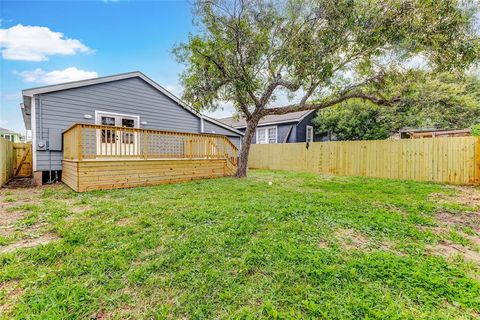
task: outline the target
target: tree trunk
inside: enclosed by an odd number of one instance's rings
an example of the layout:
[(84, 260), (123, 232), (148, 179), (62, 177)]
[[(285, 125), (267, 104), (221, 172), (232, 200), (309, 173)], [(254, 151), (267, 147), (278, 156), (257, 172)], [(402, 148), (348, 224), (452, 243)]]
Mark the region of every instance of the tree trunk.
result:
[(237, 170), (235, 177), (242, 178), (246, 177), (247, 173), (248, 163), (248, 158), (251, 144), (259, 119), (250, 119), (247, 123), (247, 127), (242, 141)]

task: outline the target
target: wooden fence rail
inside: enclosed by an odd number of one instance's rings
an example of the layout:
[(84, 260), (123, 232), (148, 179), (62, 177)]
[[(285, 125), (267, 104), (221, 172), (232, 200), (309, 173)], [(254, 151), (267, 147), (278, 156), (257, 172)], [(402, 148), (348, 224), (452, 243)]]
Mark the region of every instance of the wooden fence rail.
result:
[(0, 137), (0, 187), (2, 186), (12, 178), (14, 174), (14, 155), (13, 142)]
[(252, 145), (249, 158), (249, 168), (275, 169), (322, 173), (338, 175), (361, 176), (384, 178), (405, 179), (423, 181), (431, 181), (455, 184), (480, 184), (480, 138), (472, 137), (450, 137), (444, 138), (366, 141), (317, 142), (309, 144), (307, 149), (307, 143), (257, 145)]

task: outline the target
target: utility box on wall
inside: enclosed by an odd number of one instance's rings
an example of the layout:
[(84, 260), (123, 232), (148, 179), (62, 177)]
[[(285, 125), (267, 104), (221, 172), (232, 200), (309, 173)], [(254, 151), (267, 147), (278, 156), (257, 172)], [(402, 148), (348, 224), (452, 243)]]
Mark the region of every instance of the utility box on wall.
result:
[(36, 143), (36, 150), (43, 151), (47, 150), (47, 141), (45, 140), (38, 140)]
[(48, 135), (48, 149), (52, 151), (62, 151), (62, 130), (58, 129), (51, 129), (50, 127)]

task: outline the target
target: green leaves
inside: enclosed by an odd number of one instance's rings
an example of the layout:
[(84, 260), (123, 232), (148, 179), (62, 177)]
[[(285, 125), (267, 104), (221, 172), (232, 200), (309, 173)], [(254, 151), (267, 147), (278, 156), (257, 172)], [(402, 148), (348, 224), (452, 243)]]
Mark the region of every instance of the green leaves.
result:
[(326, 136), (335, 134), (338, 140), (359, 140), (386, 139), (403, 127), (434, 127), (455, 129), (460, 128), (467, 128), (480, 122), (480, 81), (477, 77), (457, 76), (447, 73), (443, 73), (436, 75), (431, 75), (423, 73), (413, 73), (408, 77), (393, 75), (386, 78), (385, 85), (382, 90), (388, 94), (401, 96), (401, 100), (397, 105), (384, 107), (361, 101), (351, 101), (320, 112), (315, 120), (317, 133)]
[[(461, 70), (478, 61), (480, 54), (480, 41), (471, 26), (473, 14), (478, 8), (467, 2), (446, 0), (436, 1), (421, 1), (379, 0), (361, 1), (347, 0), (335, 1), (321, 0), (249, 1), (197, 0), (194, 6), (201, 33), (190, 37), (187, 43), (178, 45), (173, 51), (178, 60), (187, 66), (181, 77), (185, 89), (183, 98), (199, 109), (216, 109), (220, 101), (230, 101), (243, 113), (246, 109), (241, 106), (263, 108), (274, 100), (278, 94), (302, 91), (284, 87), (278, 81), (280, 75), (282, 81), (300, 84), (300, 89), (306, 92), (313, 88), (311, 97), (335, 94), (378, 73), (380, 68), (387, 69), (404, 65), (409, 59), (423, 56), (431, 70)], [(266, 95), (268, 99), (260, 102), (261, 97)], [(273, 93), (267, 91), (274, 85)]]

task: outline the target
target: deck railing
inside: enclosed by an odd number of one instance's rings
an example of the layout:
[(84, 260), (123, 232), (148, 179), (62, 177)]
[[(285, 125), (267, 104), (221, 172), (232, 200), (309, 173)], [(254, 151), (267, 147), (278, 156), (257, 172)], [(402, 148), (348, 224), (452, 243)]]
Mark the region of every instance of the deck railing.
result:
[(226, 136), (213, 134), (184, 133), (180, 132), (120, 127), (88, 124), (75, 124), (63, 133), (64, 153), (64, 159), (76, 160), (124, 158), (139, 159), (161, 159), (168, 158), (191, 159), (226, 159), (236, 167), (238, 150), (235, 146)]

